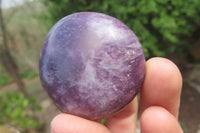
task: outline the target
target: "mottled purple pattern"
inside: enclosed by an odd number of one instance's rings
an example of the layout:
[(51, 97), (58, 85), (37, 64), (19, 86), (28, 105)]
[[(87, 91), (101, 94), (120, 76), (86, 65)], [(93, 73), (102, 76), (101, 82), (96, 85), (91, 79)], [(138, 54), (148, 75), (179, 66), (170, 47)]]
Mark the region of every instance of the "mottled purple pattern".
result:
[(60, 20), (50, 31), (47, 36), (41, 51), (40, 60), (40, 74), (41, 82), (43, 86), (60, 110), (66, 113), (72, 114), (94, 120), (108, 117), (117, 112), (129, 103), (130, 103), (140, 89), (144, 79), (145, 71), (145, 59), (141, 45), (134, 33), (124, 24), (118, 20), (105, 14), (90, 12), (83, 12), (81, 13), (76, 13), (68, 16)]

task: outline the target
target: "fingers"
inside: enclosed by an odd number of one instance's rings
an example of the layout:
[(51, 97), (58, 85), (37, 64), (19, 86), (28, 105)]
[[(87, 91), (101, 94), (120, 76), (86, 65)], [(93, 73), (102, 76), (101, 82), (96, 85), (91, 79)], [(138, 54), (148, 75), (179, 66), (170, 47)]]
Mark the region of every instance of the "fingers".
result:
[(103, 125), (99, 123), (92, 121), (86, 120), (86, 119), (71, 115), (67, 114), (60, 114), (53, 119), (51, 123), (51, 127), (52, 133), (110, 133), (108, 129)]
[(174, 116), (165, 109), (161, 107), (157, 106), (153, 106), (148, 108), (142, 113), (140, 121), (141, 121), (141, 133), (183, 133), (183, 132), (178, 122)]
[(163, 58), (153, 58), (149, 60), (148, 60), (146, 64), (146, 74), (142, 90), (141, 91), (141, 100), (140, 105), (141, 109), (141, 113), (143, 113), (145, 109), (146, 109), (151, 106), (160, 106), (164, 108), (173, 115), (177, 118), (178, 118), (178, 113), (180, 101), (180, 97), (182, 85), (182, 78), (179, 70), (175, 64), (168, 60)]
[(67, 114), (61, 114), (57, 116), (52, 120), (51, 125), (51, 129), (53, 133), (69, 133), (73, 132), (78, 133), (85, 133), (83, 132), (92, 133), (123, 133), (134, 133), (136, 129), (137, 112), (138, 108), (137, 98), (135, 98), (127, 107), (113, 116), (107, 119), (106, 125), (107, 127), (97, 122), (86, 120), (86, 119), (71, 115)]
[(137, 96), (128, 106), (121, 111), (119, 112), (113, 116), (107, 119), (106, 125), (109, 129), (111, 132), (112, 133), (135, 133), (136, 129), (137, 112), (138, 109)]

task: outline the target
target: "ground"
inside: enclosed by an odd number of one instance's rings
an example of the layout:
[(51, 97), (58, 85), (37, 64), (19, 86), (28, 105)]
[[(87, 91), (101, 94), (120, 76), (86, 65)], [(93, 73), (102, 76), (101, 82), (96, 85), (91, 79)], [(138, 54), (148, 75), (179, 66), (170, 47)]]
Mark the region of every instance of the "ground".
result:
[(185, 133), (197, 133), (198, 130), (200, 130), (200, 114), (199, 116), (200, 108), (200, 93), (198, 93), (195, 89), (191, 88), (188, 84), (184, 84), (181, 98), (180, 113), (180, 121), (182, 125), (183, 123), (183, 128), (185, 129)]
[[(185, 133), (200, 133), (200, 117), (199, 113), (200, 109), (200, 86), (199, 88), (200, 82), (200, 65), (198, 64), (190, 64), (188, 65), (181, 65), (180, 68), (184, 79), (182, 93), (181, 97), (180, 114), (179, 120), (183, 128)], [(61, 113), (60, 112), (54, 105), (45, 92), (41, 86), (39, 78), (35, 78), (35, 79), (27, 81), (28, 80), (23, 81), (26, 83), (27, 89), (31, 95), (35, 96), (37, 98), (38, 102), (43, 108), (43, 109), (39, 114), (38, 112), (38, 117), (43, 124), (44, 122), (44, 126), (45, 132), (43, 133), (49, 133), (49, 127), (51, 119), (57, 114)], [(0, 87), (2, 92), (3, 91), (12, 91), (10, 90), (16, 89), (16, 85), (13, 82), (12, 84), (2, 87)], [(1, 132), (1, 128), (0, 126), (0, 130)]]

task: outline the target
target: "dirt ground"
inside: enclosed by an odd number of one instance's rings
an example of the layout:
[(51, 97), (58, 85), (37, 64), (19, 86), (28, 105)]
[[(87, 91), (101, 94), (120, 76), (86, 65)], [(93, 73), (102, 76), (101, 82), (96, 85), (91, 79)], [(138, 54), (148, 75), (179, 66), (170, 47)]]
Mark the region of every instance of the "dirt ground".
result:
[(179, 119), (180, 117), (180, 121), (183, 125), (184, 130), (185, 128), (185, 133), (199, 133), (200, 129), (200, 97), (200, 93), (187, 84), (184, 84), (183, 87), (181, 98), (180, 112)]
[[(200, 67), (196, 69), (193, 65), (192, 67), (186, 67), (190, 69), (181, 69), (183, 74), (183, 78), (184, 80), (181, 98), (180, 112), (180, 116), (179, 119), (185, 133), (200, 133), (200, 93), (200, 89), (198, 85), (200, 85), (200, 81), (197, 79), (200, 79)], [(50, 122), (54, 116), (60, 112), (54, 105), (42, 88), (40, 84), (39, 78), (36, 78), (30, 81), (25, 80), (26, 85), (30, 94), (37, 97), (38, 102), (43, 108), (43, 109), (39, 114), (38, 112), (38, 117), (43, 124), (44, 122), (44, 133), (50, 133), (49, 128)], [(0, 87), (1, 89), (0, 91), (10, 91), (17, 88), (15, 84), (11, 84), (3, 87)], [(196, 86), (190, 83), (192, 83), (192, 82), (196, 83)], [(195, 75), (197, 76), (195, 78), (194, 74)]]

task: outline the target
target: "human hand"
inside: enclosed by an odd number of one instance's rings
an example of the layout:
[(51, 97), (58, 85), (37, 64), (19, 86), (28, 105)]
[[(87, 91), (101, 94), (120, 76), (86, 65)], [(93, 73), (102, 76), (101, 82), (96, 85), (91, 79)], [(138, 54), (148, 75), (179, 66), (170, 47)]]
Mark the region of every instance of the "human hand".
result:
[(140, 105), (140, 119), (141, 133), (183, 133), (183, 132), (178, 122), (178, 118), (180, 99), (182, 84), (182, 78), (179, 70), (174, 63), (166, 59), (157, 57), (151, 59), (147, 61), (146, 66), (146, 73), (144, 82), (140, 94), (140, 102), (138, 106), (138, 102), (137, 97), (125, 108), (116, 114), (107, 119), (105, 126), (98, 121), (91, 121), (80, 117), (67, 114), (61, 114), (57, 116), (52, 120), (51, 125), (51, 129), (53, 133), (135, 133), (136, 129), (136, 123), (138, 112), (138, 108)]

